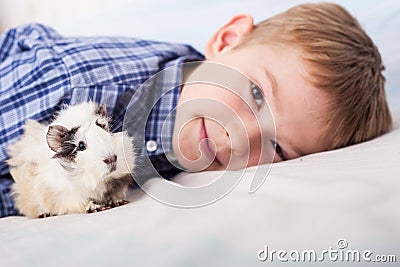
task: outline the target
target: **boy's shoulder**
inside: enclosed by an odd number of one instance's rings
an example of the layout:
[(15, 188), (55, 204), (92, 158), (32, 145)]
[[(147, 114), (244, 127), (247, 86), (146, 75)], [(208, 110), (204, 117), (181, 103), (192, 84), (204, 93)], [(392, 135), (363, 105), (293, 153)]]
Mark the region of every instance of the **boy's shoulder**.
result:
[(53, 47), (60, 51), (70, 54), (76, 53), (87, 50), (119, 51), (120, 56), (132, 54), (146, 54), (157, 53), (157, 51), (167, 51), (171, 53), (197, 52), (191, 46), (187, 44), (171, 43), (125, 36), (64, 36), (51, 27), (43, 24), (33, 23), (35, 24), (26, 24), (10, 29), (1, 36), (0, 43), (0, 47), (5, 49), (13, 44), (19, 45), (21, 51), (27, 50), (43, 46)]
[(130, 82), (145, 73), (146, 78), (163, 68), (165, 63), (180, 57), (187, 57), (192, 60), (202, 60), (204, 56), (188, 44), (177, 44), (131, 37), (115, 36), (63, 36), (51, 27), (41, 24), (28, 24), (11, 29), (3, 35), (0, 41), (0, 65), (9, 57), (10, 61), (3, 64), (16, 64), (12, 56), (18, 54), (21, 64), (29, 62), (36, 66), (47, 66), (53, 70), (58, 65), (70, 79), (72, 87), (96, 85), (107, 83)]

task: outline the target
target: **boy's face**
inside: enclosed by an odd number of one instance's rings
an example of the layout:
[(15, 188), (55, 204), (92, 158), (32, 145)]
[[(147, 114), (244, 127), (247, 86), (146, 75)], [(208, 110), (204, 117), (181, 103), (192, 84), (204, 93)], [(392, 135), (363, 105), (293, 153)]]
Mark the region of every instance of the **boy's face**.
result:
[[(183, 86), (177, 109), (173, 140), (173, 146), (177, 159), (183, 167), (194, 171), (236, 169), (273, 162), (277, 162), (325, 150), (325, 144), (319, 138), (323, 132), (322, 117), (329, 102), (328, 97), (312, 86), (305, 64), (301, 59), (299, 50), (281, 45), (245, 45), (235, 49), (235, 43), (229, 44), (226, 40), (232, 41), (238, 34), (220, 36), (220, 42), (226, 42), (222, 45), (211, 47), (218, 40), (209, 43), (206, 52), (207, 60), (233, 68), (248, 78), (247, 82), (231, 76), (232, 84), (228, 89), (214, 84), (198, 83), (188, 83)], [(243, 27), (243, 18), (239, 23), (234, 21), (223, 27), (234, 26)], [(199, 68), (194, 70), (192, 76), (195, 76)]]

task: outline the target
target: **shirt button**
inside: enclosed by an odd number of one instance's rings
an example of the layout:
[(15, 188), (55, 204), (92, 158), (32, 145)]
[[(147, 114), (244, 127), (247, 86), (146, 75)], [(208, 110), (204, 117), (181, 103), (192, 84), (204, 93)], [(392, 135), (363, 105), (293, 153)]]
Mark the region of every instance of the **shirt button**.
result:
[(146, 142), (146, 148), (148, 152), (152, 152), (156, 151), (158, 146), (157, 142), (153, 140), (150, 140)]

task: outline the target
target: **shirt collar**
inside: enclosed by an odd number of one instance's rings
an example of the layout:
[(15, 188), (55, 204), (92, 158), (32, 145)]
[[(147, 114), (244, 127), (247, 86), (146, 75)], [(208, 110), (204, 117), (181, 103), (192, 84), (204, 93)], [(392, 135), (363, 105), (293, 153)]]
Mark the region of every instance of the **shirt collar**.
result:
[[(157, 88), (160, 88), (158, 97), (159, 99), (153, 111), (157, 113), (156, 131), (146, 130), (146, 142), (152, 140), (156, 141), (158, 145), (156, 151), (147, 151), (149, 155), (159, 154), (164, 153), (169, 155), (173, 154), (172, 145), (172, 138), (176, 115), (176, 110), (180, 94), (183, 79), (182, 64), (189, 61), (199, 60), (199, 56), (184, 56), (168, 62), (163, 70), (156, 75), (159, 75), (158, 80)], [(148, 119), (148, 124), (152, 123)]]

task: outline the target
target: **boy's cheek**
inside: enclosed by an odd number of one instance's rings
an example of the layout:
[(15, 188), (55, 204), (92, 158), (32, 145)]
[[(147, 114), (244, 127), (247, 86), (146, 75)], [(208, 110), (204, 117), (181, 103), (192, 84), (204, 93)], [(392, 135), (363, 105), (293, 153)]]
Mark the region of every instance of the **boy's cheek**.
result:
[(181, 126), (177, 131), (176, 136), (174, 136), (174, 139), (176, 144), (174, 148), (175, 152), (175, 153), (179, 153), (180, 156), (190, 161), (193, 161), (198, 159), (198, 150), (197, 153), (194, 149), (195, 143), (196, 137), (197, 139), (195, 128), (197, 128), (195, 124), (197, 120), (195, 119)]

